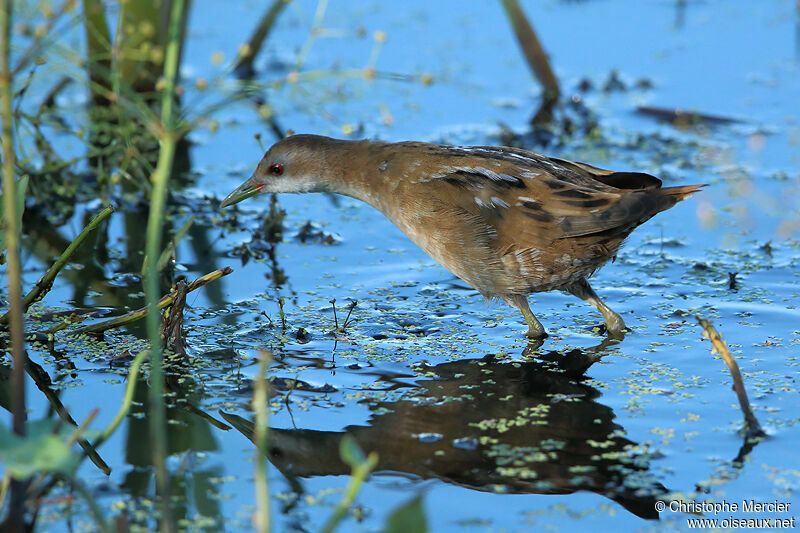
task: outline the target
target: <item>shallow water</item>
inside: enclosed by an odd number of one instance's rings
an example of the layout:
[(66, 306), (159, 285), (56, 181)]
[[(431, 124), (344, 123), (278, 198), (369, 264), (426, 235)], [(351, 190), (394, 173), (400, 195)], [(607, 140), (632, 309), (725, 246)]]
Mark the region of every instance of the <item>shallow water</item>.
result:
[[(170, 465), (179, 516), (198, 530), (248, 530), (254, 505), (251, 384), (260, 350), (273, 352), (270, 446), (274, 522), (278, 530), (317, 530), (331, 512), (348, 480), (337, 450), (343, 434), (351, 434), (365, 451), (378, 451), (379, 465), (358, 496), (358, 520), (350, 515), (342, 531), (379, 531), (391, 509), (421, 493), (431, 531), (520, 531), (590, 527), (600, 530), (683, 530), (693, 515), (666, 510), (656, 520), (655, 503), (669, 494), (683, 500), (791, 502), (788, 513), (706, 513), (707, 518), (789, 518), (797, 515), (798, 349), (800, 342), (799, 82), (800, 52), (797, 11), (789, 1), (741, 2), (554, 2), (526, 6), (567, 93), (580, 98), (600, 118), (600, 135), (540, 146), (523, 136), (527, 148), (604, 167), (652, 172), (669, 184), (707, 183), (711, 186), (637, 229), (615, 261), (594, 275), (593, 287), (633, 330), (622, 343), (600, 350), (599, 313), (572, 297), (558, 293), (534, 294), (531, 306), (551, 335), (539, 349), (527, 348), (522, 317), (501, 304), (486, 305), (483, 298), (430, 259), (379, 213), (355, 200), (318, 195), (278, 197), (286, 215), (281, 243), (274, 246), (255, 234), (270, 203), (266, 196), (218, 213), (217, 200), (247, 177), (262, 153), (252, 135), (266, 129), (246, 104), (223, 111), (219, 130), (193, 132), (192, 162), (200, 180), (184, 197), (176, 228), (193, 212), (198, 220), (177, 251), (178, 271), (191, 279), (225, 265), (236, 272), (189, 296), (185, 320), (190, 368), (169, 382), (177, 406), (170, 409)], [(341, 136), (345, 123), (362, 130), (360, 135), (391, 140), (417, 139), (454, 144), (499, 144), (499, 121), (522, 134), (538, 93), (496, 3), (411, 3), (402, 11), (379, 2), (331, 6), (325, 27), (366, 30), (367, 37), (323, 38), (312, 49), (306, 69), (360, 68), (370, 53), (372, 31), (388, 32), (377, 66), (380, 71), (433, 74), (433, 86), (410, 82), (349, 80), (334, 76), (269, 93), (279, 123), (296, 131)], [(143, 344), (141, 327), (106, 335), (106, 345), (87, 351), (83, 341), (60, 337), (54, 350), (70, 358), (73, 366), (36, 347), (29, 354), (50, 373), (62, 401), (78, 421), (100, 406), (97, 428), (111, 420), (123, 395), (125, 366), (111, 366), (108, 359)], [(117, 213), (108, 227), (110, 259), (101, 263), (88, 252), (66, 272), (39, 309), (135, 307), (143, 304), (135, 257), (126, 257), (143, 215)], [(108, 478), (86, 461), (79, 472), (106, 510), (128, 508), (132, 520), (152, 527), (152, 479), (145, 413), (145, 382), (136, 393), (142, 403), (99, 452), (114, 470)], [(243, 2), (220, 11), (210, 2), (196, 2), (183, 75), (213, 77), (210, 54), (221, 49), (229, 58), (247, 32), (259, 7)], [(712, 319), (738, 359), (755, 411), (770, 436), (748, 450), (740, 433), (742, 418), (726, 367), (702, 337), (694, 315)], [(291, 4), (257, 65), (267, 79), (282, 78), (309, 29), (316, 3)], [(83, 223), (77, 215), (65, 228), (44, 227), (26, 242), (25, 287), (36, 281), (56, 245), (53, 232), (69, 240)], [(739, 122), (677, 129), (634, 111), (638, 105), (689, 109)], [(42, 508), (41, 530), (61, 531), (90, 520), (76, 501), (74, 518), (65, 518), (70, 502), (56, 495)], [(48, 401), (29, 385), (32, 419), (47, 413)], [(615, 68), (628, 90), (601, 91)], [(345, 334), (333, 335), (335, 320), (342, 324), (350, 302), (357, 301)], [(314, 225), (306, 242), (297, 237), (308, 220)], [(584, 77), (596, 88), (584, 93), (576, 87)], [(639, 79), (652, 81), (653, 88), (633, 88)], [(737, 287), (731, 290), (728, 272), (737, 272)], [(96, 201), (78, 213), (98, 211)], [(603, 355), (580, 376), (595, 354)]]

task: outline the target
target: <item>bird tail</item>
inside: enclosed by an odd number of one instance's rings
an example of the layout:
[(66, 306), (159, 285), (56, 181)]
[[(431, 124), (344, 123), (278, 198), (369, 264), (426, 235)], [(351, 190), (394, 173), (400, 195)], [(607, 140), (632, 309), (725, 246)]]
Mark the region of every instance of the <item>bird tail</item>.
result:
[(657, 191), (663, 195), (676, 197), (676, 202), (684, 200), (702, 188), (709, 184), (700, 184), (698, 185), (692, 185), (678, 186), (662, 188)]

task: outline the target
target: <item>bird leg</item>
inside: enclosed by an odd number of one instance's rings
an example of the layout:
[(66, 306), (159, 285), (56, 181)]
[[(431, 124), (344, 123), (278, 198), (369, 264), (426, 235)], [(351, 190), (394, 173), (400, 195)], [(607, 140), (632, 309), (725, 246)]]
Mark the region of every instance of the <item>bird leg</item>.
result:
[(521, 312), (529, 328), (528, 332), (526, 334), (529, 338), (540, 339), (544, 338), (548, 336), (543, 326), (531, 311), (526, 296), (521, 294), (513, 294), (502, 297), (507, 303)]
[(607, 331), (610, 336), (620, 338), (625, 336), (623, 331), (626, 327), (622, 318), (602, 301), (590, 286), (587, 280), (584, 278), (566, 287), (568, 292), (595, 307), (603, 316), (605, 320)]

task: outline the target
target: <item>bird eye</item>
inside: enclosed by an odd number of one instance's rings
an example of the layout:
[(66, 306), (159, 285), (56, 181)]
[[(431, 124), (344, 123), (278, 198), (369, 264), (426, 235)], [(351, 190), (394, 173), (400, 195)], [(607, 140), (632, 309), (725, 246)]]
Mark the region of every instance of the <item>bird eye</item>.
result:
[(270, 169), (271, 174), (278, 176), (282, 174), (283, 174), (284, 170), (283, 166), (279, 164), (273, 164), (274, 165), (271, 165), (269, 171)]

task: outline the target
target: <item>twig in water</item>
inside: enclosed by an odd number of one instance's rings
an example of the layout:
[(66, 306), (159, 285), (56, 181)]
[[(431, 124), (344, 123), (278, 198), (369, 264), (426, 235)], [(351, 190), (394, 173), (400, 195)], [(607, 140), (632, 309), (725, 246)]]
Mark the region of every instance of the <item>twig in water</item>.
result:
[[(149, 307), (144, 307), (139, 309), (118, 317), (80, 328), (74, 334), (81, 334), (98, 333), (134, 322), (148, 316)], [(230, 274), (233, 270), (229, 267), (225, 267), (211, 272), (189, 283), (187, 287), (187, 293), (197, 289), (206, 284), (216, 280), (223, 276)], [(176, 293), (174, 291), (158, 300), (156, 308), (160, 310), (172, 304)]]
[(281, 319), (282, 331), (284, 334), (286, 330), (286, 319), (284, 309), (285, 297), (281, 296), (278, 300), (279, 308), (279, 314)]
[(544, 91), (542, 103), (530, 122), (534, 125), (551, 122), (553, 118), (553, 109), (560, 96), (560, 90), (558, 81), (552, 69), (548, 58), (533, 28), (517, 0), (501, 0), (516, 37), (530, 68), (543, 87)]
[(171, 351), (185, 359), (187, 357), (185, 349), (185, 342), (182, 329), (183, 319), (183, 314), (188, 286), (185, 280), (180, 280), (176, 283), (173, 295), (173, 303), (164, 311), (161, 326), (161, 334), (165, 344)]
[(335, 298), (331, 300), (330, 299), (329, 303), (332, 304), (335, 323), (335, 327), (334, 331), (338, 331), (339, 330), (338, 321), (335, 304), (336, 303), (336, 299)]
[(658, 119), (670, 122), (676, 126), (686, 126), (704, 123), (712, 125), (721, 125), (739, 123), (741, 120), (725, 117), (701, 113), (694, 111), (648, 106), (639, 106), (636, 110), (638, 113)]
[(748, 438), (757, 438), (766, 436), (751, 408), (742, 377), (738, 365), (728, 349), (727, 345), (713, 326), (710, 321), (704, 319), (697, 315), (696, 318), (713, 345), (712, 354), (715, 352), (719, 353), (728, 367), (733, 379), (733, 390), (736, 392), (745, 421), (745, 433)]
[(349, 306), (348, 313), (346, 317), (342, 327), (342, 331), (344, 331), (350, 323), (350, 318), (353, 311), (358, 304), (358, 300), (354, 300)]
[(283, 9), (289, 3), (285, 0), (273, 0), (272, 4), (260, 20), (258, 26), (246, 45), (241, 48), (237, 57), (237, 61), (233, 69), (240, 79), (251, 79), (255, 73), (253, 66), (253, 61), (258, 54), (270, 32), (276, 20)]
[[(77, 427), (77, 424), (65, 407), (63, 405), (58, 395), (52, 388), (52, 381), (48, 373), (39, 365), (29, 359), (26, 363), (25, 371), (31, 377), (38, 388), (45, 396), (62, 421)], [(83, 439), (77, 439), (78, 443), (84, 451), (85, 455), (106, 475), (110, 475), (111, 469), (98, 453), (95, 446)]]

